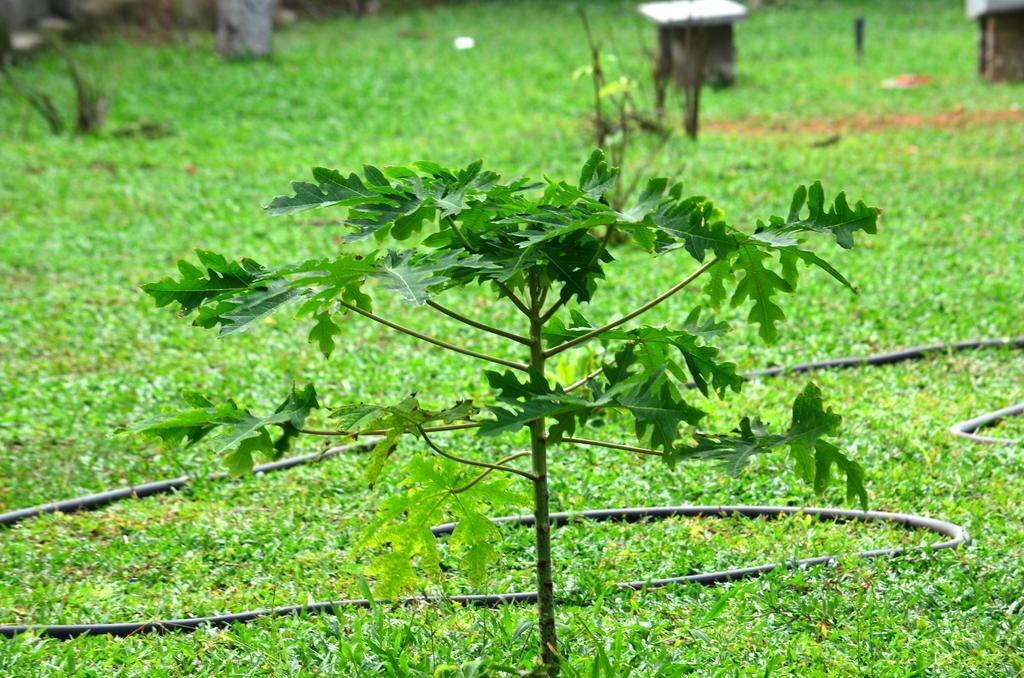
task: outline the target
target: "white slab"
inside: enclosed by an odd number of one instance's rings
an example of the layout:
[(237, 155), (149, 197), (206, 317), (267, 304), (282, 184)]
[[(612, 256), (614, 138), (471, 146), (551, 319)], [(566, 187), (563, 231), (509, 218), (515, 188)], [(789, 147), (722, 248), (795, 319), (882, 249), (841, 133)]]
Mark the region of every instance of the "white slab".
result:
[(982, 16), (994, 13), (1013, 11), (1024, 11), (1024, 0), (966, 0), (966, 10), (968, 18), (972, 20), (978, 19)]
[(731, 0), (677, 0), (671, 1), (646, 3), (639, 6), (639, 12), (660, 26), (711, 25), (724, 25), (743, 20), (748, 13), (744, 6)]

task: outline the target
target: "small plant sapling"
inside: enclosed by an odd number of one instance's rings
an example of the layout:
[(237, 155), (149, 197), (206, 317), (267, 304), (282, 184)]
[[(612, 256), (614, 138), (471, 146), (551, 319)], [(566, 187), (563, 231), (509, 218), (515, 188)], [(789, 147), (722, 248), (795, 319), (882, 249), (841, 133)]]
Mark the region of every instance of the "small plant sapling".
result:
[[(67, 65), (69, 75), (76, 94), (76, 132), (85, 134), (100, 130), (102, 126), (109, 108), (110, 96), (92, 79), (83, 74), (69, 52), (59, 40), (51, 39), (49, 43), (60, 55)], [(14, 92), (20, 96), (44, 119), (53, 135), (59, 135), (64, 132), (66, 125), (63, 115), (51, 96), (34, 85), (28, 84), (16, 78), (0, 58), (0, 74)]]
[[(630, 200), (648, 171), (672, 136), (672, 127), (662, 124), (661, 110), (649, 114), (639, 102), (638, 94), (641, 87), (639, 81), (628, 74), (614, 55), (609, 55), (619, 66), (616, 72), (610, 74), (605, 64), (609, 60), (594, 37), (585, 8), (579, 7), (579, 14), (591, 57), (591, 64), (575, 69), (574, 79), (589, 74), (592, 85), (592, 104), (593, 110), (591, 123), (595, 148), (604, 152), (612, 165), (618, 168), (615, 184), (606, 193), (605, 197), (614, 210), (621, 211)], [(658, 137), (641, 163), (627, 171), (627, 159), (632, 146), (632, 137), (638, 132), (654, 132)], [(618, 236), (624, 240), (628, 237), (619, 232)], [(612, 111), (604, 110), (607, 102)]]
[[(747, 307), (763, 341), (773, 342), (785, 317), (778, 298), (795, 290), (800, 265), (819, 267), (852, 292), (856, 289), (846, 278), (805, 244), (805, 237), (824, 237), (850, 250), (857, 232), (875, 233), (878, 210), (839, 194), (830, 206), (819, 183), (796, 191), (787, 216), (774, 216), (747, 232), (727, 224), (724, 213), (704, 197), (685, 197), (679, 184), (651, 178), (628, 210), (615, 210), (606, 199), (618, 175), (598, 150), (584, 164), (578, 182), (509, 180), (474, 164), (457, 172), (426, 161), (407, 167), (365, 167), (361, 176), (314, 168), (315, 183), (294, 182), (294, 195), (276, 198), (267, 209), (274, 215), (327, 207), (347, 208), (348, 232), (339, 251), (299, 263), (267, 267), (248, 259), (231, 260), (209, 251), (197, 251), (198, 264), (179, 261), (179, 275), (142, 286), (159, 306), (173, 305), (197, 325), (230, 335), (241, 332), (288, 304), (313, 323), (308, 339), (329, 357), (349, 320), (369, 321), (495, 368), (481, 373), (493, 391), (493, 401), (450, 403), (446, 409), (427, 409), (414, 396), (383, 404), (349, 403), (328, 408), (312, 385), (293, 390), (273, 413), (261, 416), (235, 404), (188, 393), (186, 410), (162, 415), (134, 427), (172, 444), (194, 444), (207, 437), (235, 472), (248, 471), (256, 454), (278, 457), (301, 435), (380, 436), (365, 464), (372, 485), (389, 466), (403, 469), (402, 490), (386, 499), (368, 537), (377, 554), (366, 569), (381, 600), (415, 587), (423, 574), (440, 575), (440, 555), (429, 526), (453, 517), (458, 523), (451, 542), (471, 580), (480, 581), (495, 558), (497, 527), (486, 517), (523, 497), (516, 484), (524, 484), (534, 517), (541, 671), (557, 673), (559, 660), (549, 517), (548, 456), (567, 446), (592, 445), (657, 457), (672, 467), (685, 460), (720, 460), (735, 474), (753, 455), (786, 448), (798, 476), (824, 492), (836, 469), (845, 479), (847, 497), (866, 504), (862, 468), (829, 440), (842, 419), (824, 404), (820, 390), (811, 383), (795, 398), (790, 426), (776, 431), (752, 415), (724, 434), (704, 431), (702, 403), (740, 391), (744, 380), (711, 343), (728, 329), (710, 315), (724, 303)], [(621, 317), (594, 324), (581, 313), (584, 307), (601, 310), (594, 302), (606, 267), (615, 261), (606, 244), (619, 231), (652, 255), (694, 264), (673, 286)], [(396, 294), (422, 311), (436, 312), (508, 342), (507, 356), (496, 356), (409, 328), (374, 311), (373, 294)], [(451, 289), (480, 283), (522, 319), (522, 328), (495, 327), (440, 302)], [(463, 429), (489, 438), (528, 430), (531, 450), (490, 461), (450, 451), (437, 434)], [(589, 344), (605, 346), (600, 368), (568, 384), (551, 376), (547, 367), (552, 358)], [(698, 287), (698, 306), (671, 326), (632, 325), (647, 311)], [(634, 420), (636, 445), (602, 441), (587, 426), (615, 411)], [(307, 429), (307, 420), (316, 409), (326, 410), (338, 425), (332, 430)], [(415, 235), (418, 245), (400, 247)]]

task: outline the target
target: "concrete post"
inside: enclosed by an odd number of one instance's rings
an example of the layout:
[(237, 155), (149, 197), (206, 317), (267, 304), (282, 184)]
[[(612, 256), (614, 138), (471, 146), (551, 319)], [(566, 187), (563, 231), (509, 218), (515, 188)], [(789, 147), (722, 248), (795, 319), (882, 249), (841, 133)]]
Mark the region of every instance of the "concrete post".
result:
[(274, 5), (274, 0), (219, 0), (218, 25), (216, 44), (216, 49), (219, 54), (225, 57), (253, 56), (258, 57), (268, 56), (271, 51), (271, 41)]

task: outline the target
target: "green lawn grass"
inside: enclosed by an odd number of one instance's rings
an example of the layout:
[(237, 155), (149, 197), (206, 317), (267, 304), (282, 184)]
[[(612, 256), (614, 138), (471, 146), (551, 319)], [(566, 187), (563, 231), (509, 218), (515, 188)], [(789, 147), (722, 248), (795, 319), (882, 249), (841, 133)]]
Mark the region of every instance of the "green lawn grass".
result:
[[(286, 318), (222, 342), (152, 307), (136, 286), (169, 272), (196, 245), (276, 264), (335, 249), (342, 213), (326, 211), (271, 220), (258, 209), (316, 164), (347, 169), (428, 158), (457, 165), (479, 158), (502, 172), (569, 177), (590, 151), (586, 126), (590, 83), (571, 76), (588, 58), (573, 4), (566, 2), (479, 3), (290, 27), (277, 36), (273, 61), (224, 64), (213, 56), (209, 36), (195, 35), (191, 46), (141, 43), (128, 33), (72, 48), (82, 67), (117, 84), (108, 132), (85, 138), (54, 138), (6, 88), (0, 97), (0, 511), (161, 477), (215, 471), (220, 462), (204, 449), (170, 452), (113, 431), (173, 403), (182, 387), (226, 397), (246, 393), (265, 407), (293, 382), (315, 381), (329, 404), (419, 394), (430, 405), (486, 394), (486, 384), (467, 361), (351, 321), (343, 345), (327, 363), (305, 342), (304, 329)], [(1023, 671), (1024, 464), (1021, 449), (971, 445), (946, 433), (950, 423), (1024, 399), (1024, 362), (1018, 352), (993, 351), (930, 358), (919, 364), (814, 375), (846, 422), (841, 442), (868, 470), (871, 507), (943, 517), (968, 527), (976, 541), (963, 552), (829, 566), (718, 588), (682, 587), (629, 595), (608, 590), (612, 582), (921, 540), (923, 536), (878, 526), (842, 528), (801, 522), (673, 521), (645, 526), (579, 525), (556, 533), (560, 586), (577, 591), (560, 611), (570, 668), (586, 676), (600, 651), (620, 675), (1016, 675)], [(727, 350), (745, 368), (970, 338), (1024, 334), (1024, 122), (969, 123), (977, 112), (1022, 110), (1024, 86), (984, 84), (975, 75), (976, 28), (963, 18), (961, 2), (871, 2), (791, 3), (754, 12), (738, 29), (739, 81), (732, 89), (706, 92), (702, 116), (716, 130), (737, 122), (762, 131), (707, 132), (697, 144), (673, 138), (651, 171), (677, 172), (691, 192), (711, 195), (738, 225), (784, 210), (795, 186), (817, 179), (886, 208), (880, 234), (863, 248), (833, 257), (863, 291), (853, 299), (824, 276), (809, 274), (778, 345), (764, 348), (746, 328), (729, 336)], [(359, 595), (357, 534), (383, 495), (361, 483), (361, 459), (353, 456), (271, 476), (195, 486), (180, 495), (122, 504), (100, 512), (35, 520), (0, 533), (0, 623), (67, 623), (224, 612), (246, 607)], [(525, 606), (490, 610), (432, 607), (347, 612), (335, 617), (269, 619), (221, 632), (63, 642), (28, 636), (0, 643), (0, 675), (422, 674), (476, 660), (525, 669), (534, 657), (533, 609)], [(782, 472), (783, 458), (761, 458), (737, 479), (710, 465), (666, 469), (613, 452), (559, 449), (552, 463), (554, 506), (560, 510), (677, 503), (841, 504), (840, 491), (819, 498)], [(624, 248), (601, 307), (586, 311), (595, 320), (613, 317), (688, 273), (670, 256), (652, 264)], [(596, 33), (628, 72), (642, 78), (654, 33), (626, 2), (588, 3)], [(779, 421), (806, 376), (752, 383), (713, 417), (719, 426), (751, 411)], [(528, 534), (508, 529), (489, 591), (529, 586)], [(907, 125), (843, 132), (837, 142), (820, 148), (821, 128), (890, 115), (932, 118), (959, 108), (964, 125)], [(60, 62), (43, 53), (18, 73), (68, 99)], [(457, 329), (422, 310), (395, 303), (383, 305), (384, 313), (438, 334)], [(932, 84), (910, 91), (882, 90), (880, 81), (904, 72), (928, 74)], [(158, 139), (115, 136), (112, 131), (146, 121), (163, 124), (172, 134)], [(852, 59), (852, 19), (868, 20), (865, 63)], [(684, 299), (651, 312), (653, 322), (671, 322), (692, 305)], [(461, 301), (486, 313), (507, 313), (468, 291)], [(467, 453), (500, 455), (475, 438), (462, 436)], [(447, 592), (471, 590), (455, 573), (439, 585)], [(453, 37), (474, 35), (477, 48), (457, 53)], [(609, 421), (607, 437), (628, 438), (623, 425)], [(997, 432), (1017, 436), (1024, 427), (1010, 420)], [(731, 596), (720, 615), (708, 615), (721, 595)], [(488, 337), (472, 338), (476, 346), (500, 350)]]

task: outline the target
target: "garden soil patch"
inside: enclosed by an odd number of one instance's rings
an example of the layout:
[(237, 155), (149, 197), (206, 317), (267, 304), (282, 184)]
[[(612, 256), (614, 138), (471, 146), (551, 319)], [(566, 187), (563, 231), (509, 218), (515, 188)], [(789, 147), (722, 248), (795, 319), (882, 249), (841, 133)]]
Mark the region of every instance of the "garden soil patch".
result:
[(892, 129), (927, 127), (943, 129), (971, 127), (1009, 122), (1024, 122), (1024, 109), (1007, 109), (983, 111), (966, 111), (961, 106), (947, 112), (929, 116), (921, 114), (901, 114), (867, 115), (838, 119), (810, 119), (788, 122), (777, 122), (751, 117), (732, 120), (710, 120), (705, 123), (705, 129), (714, 132), (747, 136), (755, 136), (786, 133), (803, 133), (819, 135), (833, 135), (843, 133), (877, 132)]

